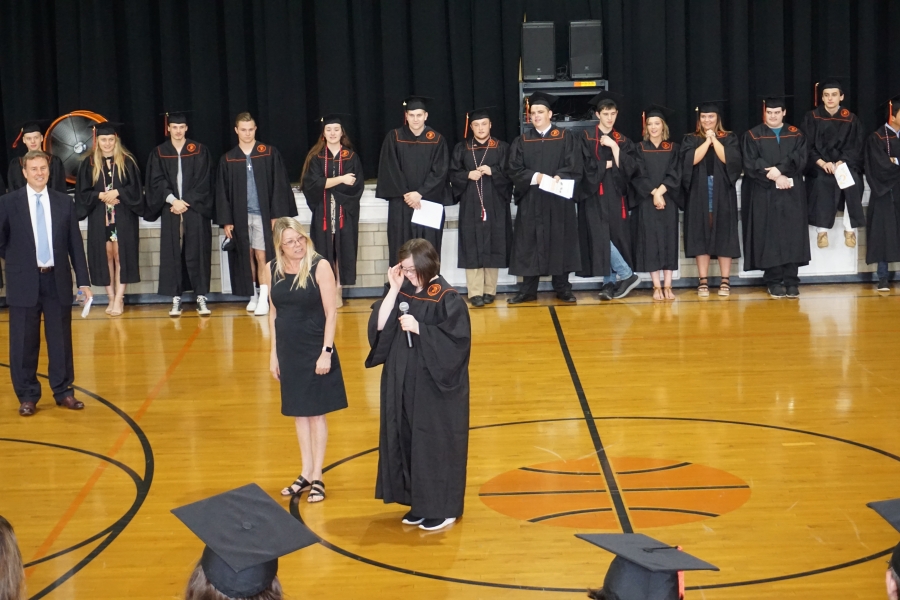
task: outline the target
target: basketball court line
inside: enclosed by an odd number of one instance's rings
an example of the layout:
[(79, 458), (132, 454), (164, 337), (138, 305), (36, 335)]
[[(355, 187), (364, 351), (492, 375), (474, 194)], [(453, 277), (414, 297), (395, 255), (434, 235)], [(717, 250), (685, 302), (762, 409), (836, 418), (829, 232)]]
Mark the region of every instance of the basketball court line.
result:
[[(26, 582), (31, 576), (49, 550), (71, 521), (107, 468), (110, 463), (103, 460), (95, 469), (82, 488), (70, 504), (29, 562), (31, 566), (25, 570)], [(182, 361), (203, 329), (198, 325), (171, 363), (164, 374), (147, 396), (145, 400), (131, 419), (137, 423), (146, 412)], [(128, 425), (122, 432), (106, 455), (110, 459), (114, 458), (135, 431)]]
[(571, 355), (554, 306), (548, 308), (568, 370), (583, 412), (585, 421), (596, 452), (619, 523), (624, 533), (634, 533), (630, 519), (612, 467), (609, 460), (604, 447), (587, 399)]

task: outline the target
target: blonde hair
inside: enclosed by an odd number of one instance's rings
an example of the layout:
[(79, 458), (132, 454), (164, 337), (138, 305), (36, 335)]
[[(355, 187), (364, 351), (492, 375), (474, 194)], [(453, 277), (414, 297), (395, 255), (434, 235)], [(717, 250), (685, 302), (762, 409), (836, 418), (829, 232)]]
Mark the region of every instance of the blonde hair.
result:
[(14, 531), (11, 525), (4, 517), (0, 516), (0, 597), (4, 600), (25, 600), (25, 577), (21, 555)]
[[(124, 180), (126, 171), (125, 164), (126, 157), (129, 159), (137, 166), (134, 156), (125, 148), (118, 135), (115, 135), (115, 146), (113, 152), (113, 161), (120, 180)], [(99, 142), (95, 142), (92, 149), (91, 158), (93, 166), (93, 182), (95, 185), (101, 175), (103, 167), (103, 155), (100, 147)]]
[[(653, 117), (647, 117), (647, 121), (651, 118), (660, 118), (663, 127), (662, 128), (661, 136), (663, 141), (669, 140), (670, 136), (670, 131), (668, 127), (667, 123), (664, 118), (653, 115)], [(650, 140), (650, 136), (645, 122), (643, 134), (643, 140), (648, 141)]]
[[(695, 135), (702, 138), (705, 137), (705, 130), (701, 124), (700, 119), (700, 111), (697, 111), (697, 120), (695, 132)], [(720, 113), (716, 112), (717, 117), (715, 131), (716, 134), (723, 133), (730, 133), (730, 131), (724, 129), (722, 122), (722, 117)]]
[(272, 286), (276, 285), (279, 281), (285, 279), (285, 267), (286, 261), (282, 248), (282, 238), (285, 231), (290, 229), (306, 240), (306, 252), (300, 263), (300, 267), (291, 285), (291, 289), (301, 288), (305, 289), (314, 260), (319, 256), (315, 251), (313, 241), (297, 220), (291, 217), (281, 217), (276, 220), (273, 230), (273, 241), (275, 249), (275, 276)]

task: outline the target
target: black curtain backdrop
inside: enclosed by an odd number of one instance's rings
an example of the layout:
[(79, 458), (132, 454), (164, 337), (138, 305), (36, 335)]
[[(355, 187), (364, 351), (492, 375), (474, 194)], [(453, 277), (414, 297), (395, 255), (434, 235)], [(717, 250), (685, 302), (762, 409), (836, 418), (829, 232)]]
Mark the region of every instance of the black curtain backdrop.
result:
[(411, 92), (435, 97), (428, 122), (454, 143), (461, 138), (467, 108), (497, 105), (494, 134), (510, 141), (518, 132), (518, 83), (521, 21), (556, 21), (557, 63), (564, 66), (568, 52), (568, 20), (603, 19), (606, 72), (612, 89), (628, 96), (618, 124), (628, 136), (639, 136), (641, 106), (655, 101), (679, 112), (670, 127), (676, 137), (695, 126), (694, 107), (699, 100), (727, 98), (725, 127), (742, 132), (761, 120), (758, 93), (793, 93), (787, 121), (796, 123), (813, 104), (813, 83), (829, 75), (848, 77), (846, 105), (859, 114), (868, 130), (885, 118), (878, 105), (900, 89), (899, 51), (891, 42), (891, 32), (900, 22), (900, 0), (137, 0), (0, 0), (0, 117), (6, 142), (0, 159), (17, 154), (9, 147), (22, 120), (55, 117), (75, 109), (91, 110), (125, 123), (123, 140), (143, 165), (150, 150), (164, 139), (161, 111), (193, 108), (189, 136), (208, 145), (216, 157), (234, 145), (233, 117), (246, 109), (257, 117), (260, 140), (280, 148), (296, 180), (307, 150), (318, 134), (317, 116), (329, 112), (353, 113), (356, 121), (349, 131), (364, 162), (367, 177), (375, 177), (379, 149), (386, 131), (403, 123), (401, 100)]

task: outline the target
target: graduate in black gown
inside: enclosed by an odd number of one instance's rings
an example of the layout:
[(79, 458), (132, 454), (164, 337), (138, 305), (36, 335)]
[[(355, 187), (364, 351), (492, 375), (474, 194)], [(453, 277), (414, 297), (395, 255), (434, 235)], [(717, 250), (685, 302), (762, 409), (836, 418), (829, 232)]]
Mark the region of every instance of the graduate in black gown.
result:
[[(25, 145), (25, 153), (37, 150), (43, 151), (43, 130), (49, 121), (43, 120), (33, 120), (23, 124), (18, 135), (11, 147), (15, 149), (20, 141)], [(66, 171), (59, 157), (53, 155), (48, 152), (51, 158), (50, 165), (50, 177), (47, 184), (50, 188), (67, 194)], [(8, 171), (8, 189), (10, 192), (26, 186), (26, 181), (22, 169), (21, 157), (15, 157), (10, 161)], [(2, 177), (0, 177), (0, 188), (2, 188)]]
[(512, 304), (536, 300), (540, 277), (550, 275), (557, 298), (566, 302), (576, 302), (569, 279), (569, 274), (582, 268), (578, 242), (578, 228), (575, 201), (538, 188), (542, 178), (574, 180), (576, 188), (581, 177), (582, 163), (576, 134), (553, 125), (551, 108), (557, 97), (541, 92), (536, 92), (528, 98), (528, 113), (532, 127), (511, 143), (506, 173), (513, 183), (517, 210), (510, 261), (509, 273), (523, 277), (517, 294), (507, 301)]
[(810, 257), (806, 193), (802, 176), (807, 163), (807, 139), (798, 128), (783, 121), (787, 113), (784, 97), (767, 97), (764, 102), (765, 122), (749, 130), (743, 137), (742, 144), (744, 175), (742, 186), (742, 218), (744, 226), (744, 253), (745, 269), (763, 269), (769, 295), (774, 298), (799, 298), (799, 267), (809, 263)]
[(246, 112), (237, 115), (234, 128), (240, 143), (221, 157), (216, 174), (216, 188), (215, 193), (216, 213), (215, 222), (224, 229), (225, 236), (236, 244), (235, 252), (229, 252), (229, 265), (232, 293), (239, 296), (251, 296), (246, 310), (260, 316), (269, 313), (268, 293), (269, 275), (266, 264), (275, 257), (271, 231), (277, 217), (297, 216), (297, 207), (288, 175), (281, 156), (277, 148), (256, 140), (257, 124), (251, 114)]
[[(856, 228), (863, 226), (865, 221), (862, 205), (863, 186), (862, 173), (864, 135), (858, 117), (840, 104), (844, 101), (843, 84), (838, 79), (830, 78), (816, 85), (817, 93), (821, 93), (821, 102), (804, 116), (800, 126), (808, 142), (808, 163), (805, 171), (809, 208), (809, 224), (817, 227), (817, 244), (820, 249), (828, 246), (828, 232), (834, 225), (836, 213), (843, 210), (844, 240), (849, 248), (857, 245)], [(855, 184), (842, 190), (834, 177), (835, 170), (842, 164), (846, 164)]]
[(364, 190), (364, 177), (361, 159), (355, 151), (346, 131), (346, 125), (349, 115), (331, 114), (320, 119), (322, 134), (307, 155), (301, 177), (303, 192), (312, 215), (309, 231), (317, 251), (329, 261), (337, 279), (337, 305), (341, 306), (341, 286), (346, 285), (355, 285), (359, 227), (360, 199)]
[(439, 229), (435, 229), (412, 223), (413, 210), (418, 208), (422, 199), (448, 206), (454, 202), (448, 184), (449, 148), (443, 136), (425, 124), (428, 118), (427, 105), (431, 98), (420, 96), (411, 96), (404, 101), (405, 121), (403, 126), (388, 132), (380, 153), (376, 192), (376, 197), (389, 201), (388, 225), (389, 261), (395, 261), (400, 246), (410, 239), (422, 238), (432, 242), (440, 255), (442, 238), (443, 218)]
[(211, 315), (206, 296), (210, 290), (211, 262), (211, 221), (215, 208), (212, 186), (212, 160), (209, 150), (202, 144), (186, 137), (188, 126), (185, 114), (172, 112), (165, 115), (165, 123), (168, 139), (150, 153), (146, 169), (147, 214), (144, 219), (151, 221), (161, 218), (158, 294), (174, 298), (168, 315), (176, 317), (182, 314), (182, 294), (189, 289), (195, 292), (198, 315), (205, 316)]
[[(653, 300), (675, 300), (672, 288), (672, 275), (679, 265), (679, 208), (683, 207), (681, 189), (681, 164), (678, 144), (671, 142), (667, 121), (675, 115), (673, 110), (657, 105), (651, 105), (644, 113), (643, 139), (636, 147), (637, 170), (638, 175), (633, 181), (633, 192), (630, 196), (635, 218), (634, 249), (635, 270), (650, 273), (653, 284)], [(661, 282), (660, 270), (664, 274)]]
[(867, 214), (866, 264), (877, 264), (877, 291), (889, 292), (891, 275), (888, 263), (900, 261), (900, 138), (900, 95), (888, 102), (888, 120), (866, 139), (864, 147), (865, 175), (871, 191)]
[(619, 105), (625, 98), (619, 94), (605, 90), (589, 100), (599, 124), (593, 130), (584, 132), (581, 137), (581, 152), (584, 165), (584, 175), (581, 185), (578, 216), (578, 229), (582, 267), (577, 274), (582, 277), (602, 276), (604, 280), (599, 296), (602, 301), (626, 297), (641, 281), (633, 271), (634, 259), (632, 251), (633, 241), (632, 234), (633, 222), (628, 204), (629, 185), (637, 173), (637, 161), (634, 143), (615, 129)]
[[(375, 496), (387, 503), (399, 503), (410, 507), (401, 522), (428, 530), (442, 529), (463, 515), (466, 476), (469, 418), (469, 363), (471, 344), (471, 326), (466, 303), (439, 273), (440, 257), (428, 240), (414, 239), (403, 245), (398, 253), (399, 263), (390, 268), (384, 297), (374, 304), (367, 329), (371, 350), (366, 360), (366, 367), (383, 366), (381, 380), (381, 405), (378, 470)], [(408, 314), (401, 314), (401, 303), (408, 304)]]
[(92, 285), (105, 287), (109, 301), (106, 311), (110, 316), (120, 316), (124, 309), (124, 296), (127, 284), (140, 282), (139, 259), (139, 222), (145, 211), (145, 201), (141, 173), (134, 157), (123, 145), (116, 129), (120, 124), (105, 122), (95, 126), (95, 142), (91, 154), (80, 163), (76, 179), (75, 202), (78, 219), (88, 219), (87, 250), (88, 265)]
[(722, 101), (705, 101), (696, 106), (697, 120), (695, 132), (686, 134), (681, 145), (682, 165), (682, 185), (685, 194), (684, 219), (683, 224), (685, 257), (696, 258), (699, 276), (698, 297), (709, 297), (708, 273), (711, 258), (717, 258), (721, 277), (718, 295), (729, 296), (732, 259), (740, 258), (741, 252), (738, 224), (739, 218), (736, 185), (743, 168), (740, 141), (737, 135), (724, 129), (722, 121)]
[(450, 180), (453, 193), (459, 200), (458, 267), (466, 270), (468, 297), (472, 306), (478, 307), (494, 303), (499, 269), (509, 266), (509, 253), (512, 240), (512, 225), (510, 209), (512, 184), (504, 172), (510, 145), (491, 135), (490, 107), (467, 112), (466, 138), (455, 146), (450, 165)]

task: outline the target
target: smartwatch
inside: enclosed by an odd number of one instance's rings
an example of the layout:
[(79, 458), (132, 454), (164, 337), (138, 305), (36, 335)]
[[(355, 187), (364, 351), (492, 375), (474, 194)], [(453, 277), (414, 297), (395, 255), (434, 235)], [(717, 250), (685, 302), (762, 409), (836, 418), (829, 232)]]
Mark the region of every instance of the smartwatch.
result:
[(325, 346), (323, 346), (322, 350), (323, 352), (332, 353), (333, 351), (333, 347)]

